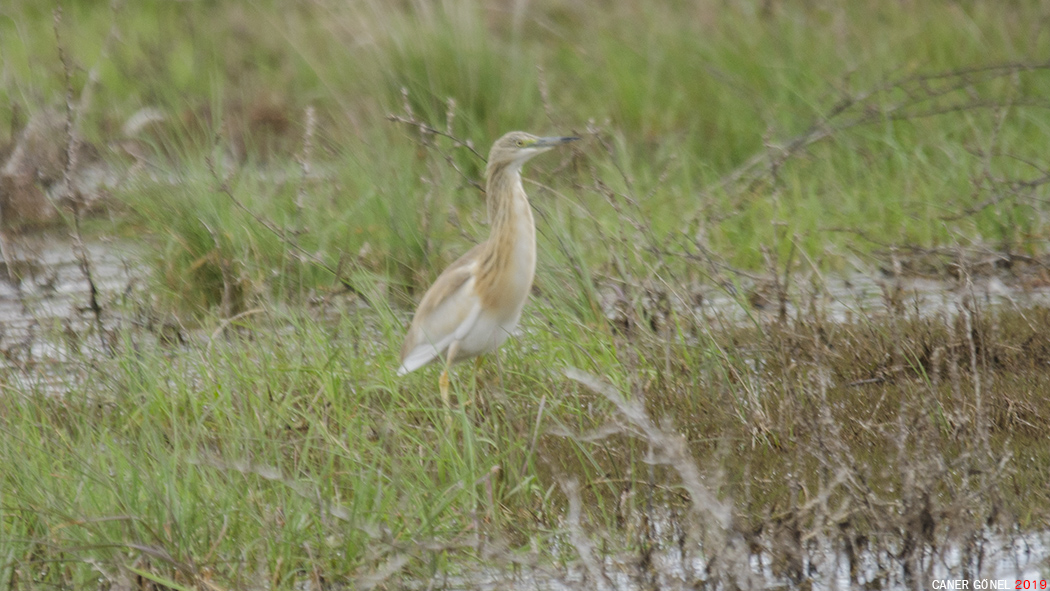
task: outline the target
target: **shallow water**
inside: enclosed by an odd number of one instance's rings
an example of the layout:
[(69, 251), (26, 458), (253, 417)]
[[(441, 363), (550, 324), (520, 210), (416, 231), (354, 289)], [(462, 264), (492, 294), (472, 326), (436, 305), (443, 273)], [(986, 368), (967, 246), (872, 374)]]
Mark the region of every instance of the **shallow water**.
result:
[[(74, 352), (80, 360), (107, 352), (101, 334), (131, 322), (122, 316), (128, 302), (147, 300), (141, 280), (147, 274), (132, 243), (120, 240), (93, 239), (84, 245), (84, 256), (78, 256), (74, 240), (62, 231), (7, 236), (0, 266), (0, 370), (14, 370), (24, 384), (59, 386), (56, 375), (71, 369)], [(925, 316), (957, 314), (971, 299), (982, 307), (1008, 307), (1023, 309), (1035, 306), (1050, 307), (1050, 285), (1004, 279), (994, 276), (977, 277), (969, 282), (900, 277), (886, 278), (855, 273), (847, 277), (820, 278), (818, 290), (796, 283), (784, 308), (787, 317), (803, 317), (816, 310), (830, 322), (849, 322), (891, 313)], [(768, 300), (753, 306), (755, 299), (716, 285), (700, 285), (691, 290), (668, 289), (668, 298), (676, 313), (700, 316), (710, 326), (744, 325), (774, 318), (779, 314), (779, 303)], [(623, 291), (608, 283), (599, 290), (607, 317), (615, 322), (625, 306)], [(102, 312), (97, 318), (91, 306), (90, 284), (82, 263), (87, 260)], [(657, 308), (643, 300), (642, 307)]]
[[(979, 307), (1006, 307), (1020, 310), (1033, 307), (1050, 307), (1050, 285), (1006, 277), (978, 276), (968, 281), (907, 277), (881, 277), (875, 272), (871, 275), (859, 273), (836, 277), (825, 277), (804, 286), (792, 285), (783, 311), (787, 318), (804, 318), (817, 312), (829, 322), (845, 323), (894, 314), (914, 317), (953, 316), (972, 301)], [(675, 286), (658, 288), (656, 295), (641, 288), (641, 307), (656, 311), (660, 299), (666, 296), (674, 313), (693, 315), (713, 327), (740, 326), (774, 319), (780, 315), (780, 306), (772, 294), (755, 287), (737, 286), (700, 285), (691, 288)], [(606, 317), (614, 323), (623, 322), (630, 304), (624, 290), (610, 282), (598, 289)]]
[[(5, 260), (0, 261), (0, 362), (0, 369), (8, 370), (23, 386), (53, 388), (72, 376), (74, 358), (104, 354), (105, 349), (100, 330), (111, 331), (125, 320), (119, 313), (117, 305), (133, 295), (140, 285), (139, 279), (145, 272), (137, 265), (130, 245), (120, 242), (95, 240), (84, 245), (83, 256), (78, 256), (74, 241), (56, 232), (7, 237), (4, 250)], [(93, 282), (102, 313), (96, 316), (91, 305), (91, 286)]]
[[(832, 548), (821, 548), (806, 560), (805, 568), (811, 572), (811, 578), (799, 584), (776, 577), (764, 556), (751, 556), (751, 570), (759, 589), (788, 589), (807, 588), (820, 591), (859, 589), (1014, 589), (1018, 582), (1035, 582), (1028, 589), (1050, 589), (1050, 531), (1042, 534), (1024, 534), (1007, 541), (1001, 536), (989, 534), (984, 539), (980, 560), (965, 559), (957, 546), (945, 548), (935, 554), (930, 553), (921, 560), (922, 573), (909, 583), (903, 580), (900, 567), (886, 569), (887, 560), (868, 555), (859, 557), (863, 564), (854, 581), (850, 579), (848, 560), (843, 553)], [(606, 558), (598, 566), (599, 574), (575, 562), (561, 568), (525, 566), (511, 570), (477, 568), (456, 576), (439, 576), (434, 580), (406, 584), (410, 588), (435, 588), (453, 590), (520, 590), (573, 591), (588, 589), (610, 591), (677, 590), (694, 589), (696, 583), (706, 581), (704, 560), (697, 558), (683, 557), (678, 547), (657, 549), (649, 567), (640, 568), (637, 558)], [(548, 562), (539, 557), (535, 557), (539, 563)]]

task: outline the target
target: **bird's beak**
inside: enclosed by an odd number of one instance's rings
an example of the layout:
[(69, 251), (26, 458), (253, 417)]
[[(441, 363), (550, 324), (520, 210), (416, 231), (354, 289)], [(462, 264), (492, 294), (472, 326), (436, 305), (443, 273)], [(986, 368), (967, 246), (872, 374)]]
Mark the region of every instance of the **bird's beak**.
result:
[(551, 148), (581, 139), (578, 137), (542, 137), (537, 139), (531, 147), (536, 148)]

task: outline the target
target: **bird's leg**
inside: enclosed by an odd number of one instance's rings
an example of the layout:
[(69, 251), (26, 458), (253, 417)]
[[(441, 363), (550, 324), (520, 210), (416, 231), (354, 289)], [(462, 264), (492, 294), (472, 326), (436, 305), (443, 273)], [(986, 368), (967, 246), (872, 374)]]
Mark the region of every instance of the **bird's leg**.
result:
[(449, 370), (456, 357), (458, 351), (459, 345), (458, 341), (453, 341), (449, 347), (446, 356), (446, 364), (439, 379), (439, 387), (443, 403), (444, 403), (446, 414), (446, 422), (448, 427), (451, 428), (452, 424), (450, 397), (450, 385)]
[(450, 382), (449, 378), (448, 367), (446, 366), (442, 371), (440, 375), (439, 382), (440, 393), (444, 404), (444, 412), (447, 432), (452, 432), (453, 421), (451, 412), (449, 388)]
[(450, 408), (450, 396), (449, 391), (450, 381), (447, 367), (441, 371), (439, 382), (439, 386), (442, 400), (447, 411)]

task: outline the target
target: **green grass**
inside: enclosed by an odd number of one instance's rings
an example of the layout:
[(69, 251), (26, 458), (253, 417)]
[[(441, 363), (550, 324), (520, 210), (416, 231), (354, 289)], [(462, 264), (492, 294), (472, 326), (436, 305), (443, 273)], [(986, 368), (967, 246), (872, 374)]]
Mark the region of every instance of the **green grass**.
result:
[[(57, 41), (48, 3), (12, 2), (0, 7), (0, 139), (43, 105), (63, 105), (66, 81), (56, 46), (71, 58), (74, 95), (98, 72), (82, 117), (84, 134), (121, 171), (132, 164), (122, 145), (134, 139), (148, 162), (116, 187), (88, 229), (135, 243), (147, 265), (147, 289), (107, 318), (123, 321), (113, 355), (76, 354), (60, 393), (32, 385), (44, 368), (3, 366), (0, 383), (0, 589), (100, 587), (99, 579), (139, 575), (167, 587), (299, 588), (307, 581), (352, 585), (402, 559), (408, 582), (528, 552), (571, 561), (574, 550), (564, 542), (565, 478), (580, 479), (590, 524), (610, 547), (647, 547), (629, 516), (649, 502), (683, 505), (673, 466), (648, 464), (654, 441), (638, 435), (606, 399), (563, 374), (577, 367), (640, 399), (669, 432), (682, 433), (715, 492), (736, 508), (740, 531), (761, 540), (788, 522), (815, 536), (846, 527), (878, 548), (892, 547), (912, 524), (908, 493), (933, 491), (940, 536), (979, 531), (978, 522), (1045, 531), (1048, 517), (1045, 310), (979, 311), (968, 335), (961, 310), (943, 321), (865, 310), (866, 321), (832, 325), (807, 295), (816, 275), (875, 269), (896, 248), (969, 248), (1046, 257), (1045, 183), (1029, 188), (1009, 183), (1040, 178), (1050, 146), (1050, 71), (1042, 67), (980, 70), (998, 64), (1045, 64), (1050, 35), (1031, 32), (1046, 12), (1035, 2), (845, 2), (589, 3), (536, 0), (517, 21), (511, 11), (465, 1), (393, 7), (383, 3), (187, 2), (65, 3)], [(531, 162), (524, 175), (537, 215), (540, 255), (536, 289), (518, 335), (478, 371), (456, 369), (454, 409), (441, 406), (434, 367), (397, 379), (395, 356), (413, 305), (441, 269), (489, 232), (482, 194), (470, 185), (485, 169), (471, 150), (386, 117), (416, 119), (487, 150), (493, 140), (511, 129), (584, 136), (584, 141)], [(740, 303), (773, 271), (792, 278), (792, 299), (804, 311), (779, 324), (748, 308), (746, 327), (675, 304), (726, 290)], [(122, 123), (145, 106), (167, 115), (134, 138), (123, 138)], [(300, 169), (307, 106), (317, 111), (307, 179)], [(856, 503), (846, 519), (820, 512), (814, 499)], [(985, 379), (982, 414), (975, 411), (973, 373)], [(822, 128), (828, 135), (789, 152), (792, 141)]]
[[(514, 519), (526, 511), (557, 512), (545, 488), (537, 479), (534, 437), (546, 430), (537, 422), (534, 395), (549, 388), (550, 375), (519, 376), (517, 363), (504, 368), (507, 380), (521, 386), (500, 399), (485, 402), (485, 416), (474, 404), (447, 411), (431, 390), (433, 376), (422, 372), (400, 383), (393, 377), (395, 362), (385, 340), (398, 337), (398, 324), (372, 325), (368, 318), (348, 313), (332, 324), (297, 315), (230, 327), (231, 334), (182, 349), (169, 349), (150, 341), (121, 343), (130, 354), (103, 361), (106, 368), (62, 398), (31, 391), (3, 396), (2, 457), (11, 461), (3, 475), (4, 507), (0, 545), (20, 580), (85, 585), (98, 575), (77, 566), (44, 573), (33, 562), (33, 548), (82, 548), (83, 555), (116, 564), (145, 547), (156, 570), (178, 579), (200, 577), (203, 569), (216, 569), (229, 578), (228, 564), (243, 563), (245, 581), (262, 577), (283, 588), (313, 568), (337, 580), (357, 574), (372, 558), (368, 549), (387, 540), (428, 561), (437, 560), (411, 541), (455, 540), (482, 525), (486, 532), (529, 530)], [(549, 396), (548, 416), (576, 424), (573, 398)], [(454, 387), (461, 404), (477, 394), (468, 372), (460, 372)], [(543, 354), (562, 361), (581, 355), (550, 343)], [(22, 453), (28, 461), (12, 461)]]

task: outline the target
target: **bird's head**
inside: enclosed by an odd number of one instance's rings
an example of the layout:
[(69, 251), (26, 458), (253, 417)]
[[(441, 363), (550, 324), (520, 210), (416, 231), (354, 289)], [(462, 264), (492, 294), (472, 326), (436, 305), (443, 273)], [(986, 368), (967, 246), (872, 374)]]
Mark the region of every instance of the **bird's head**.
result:
[(525, 132), (515, 131), (504, 135), (493, 144), (489, 158), (489, 166), (505, 166), (509, 165), (519, 168), (529, 159), (552, 148), (580, 139), (576, 137), (538, 137)]

